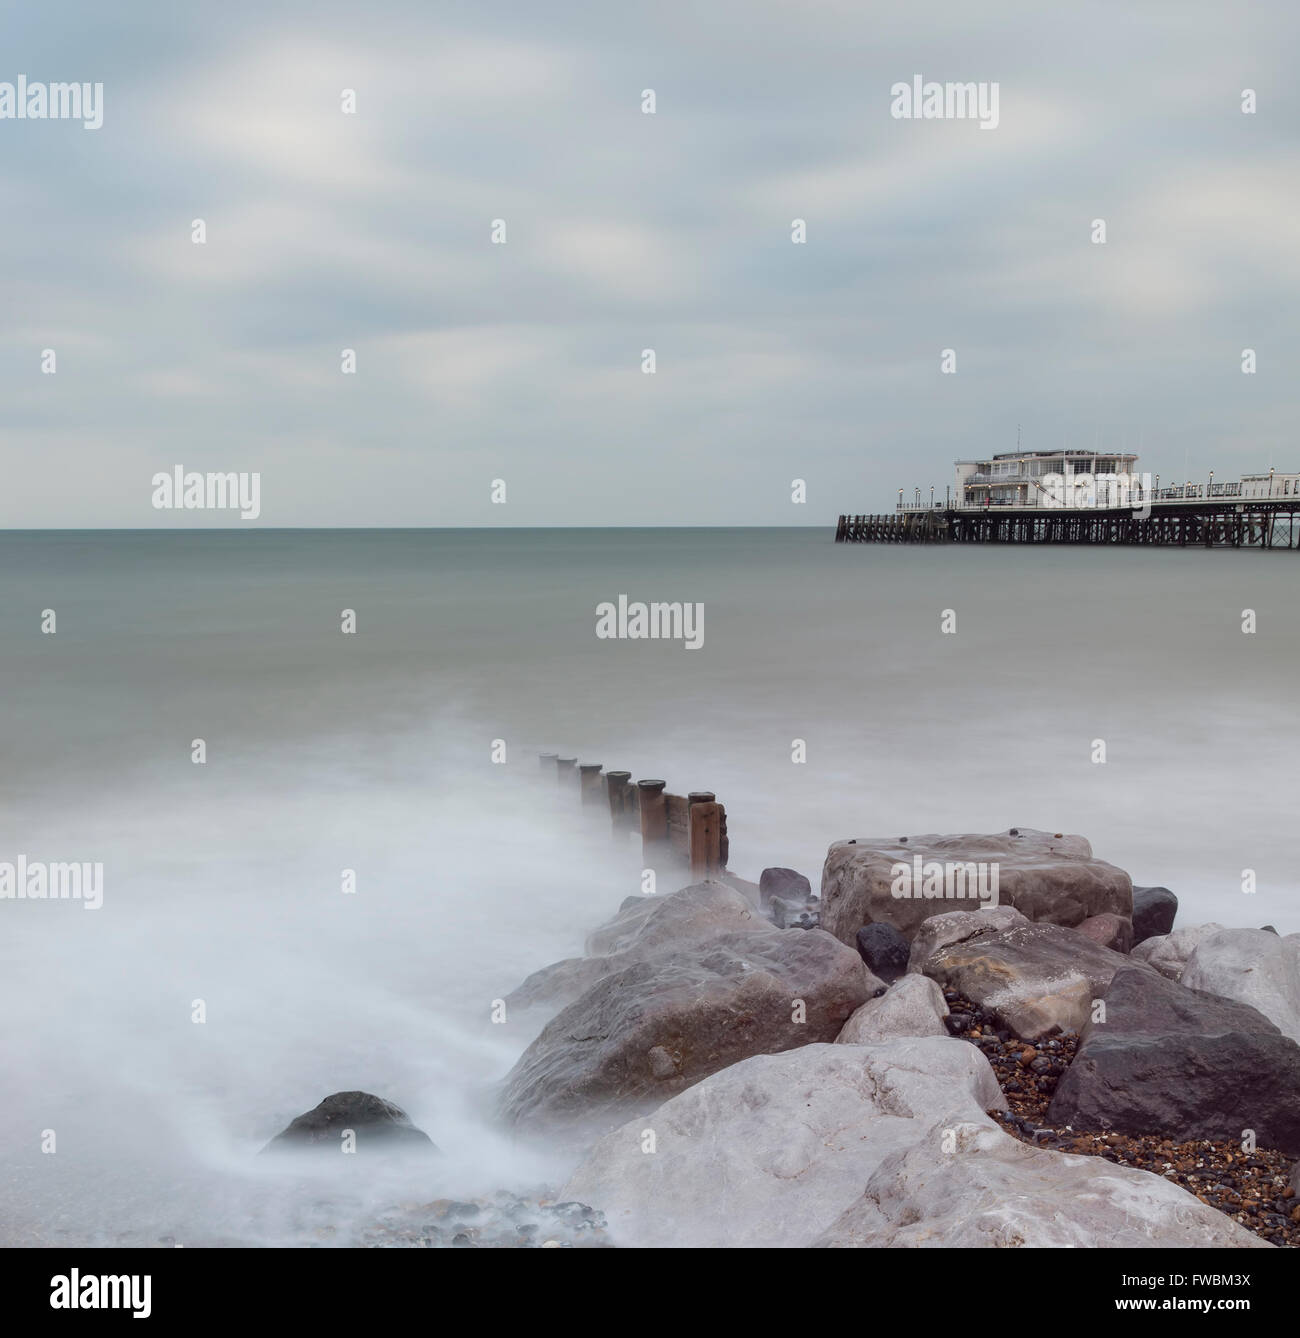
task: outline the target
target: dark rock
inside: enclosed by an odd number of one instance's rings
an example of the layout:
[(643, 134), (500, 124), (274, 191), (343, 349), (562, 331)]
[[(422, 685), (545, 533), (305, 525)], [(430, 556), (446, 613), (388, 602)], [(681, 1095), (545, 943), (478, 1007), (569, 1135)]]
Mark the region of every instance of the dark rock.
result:
[(764, 869), (760, 875), (759, 888), (760, 905), (766, 907), (775, 898), (802, 905), (807, 903), (813, 897), (809, 879), (790, 868), (773, 867)]
[(1254, 1130), (1259, 1145), (1300, 1152), (1300, 1047), (1253, 1007), (1189, 988), (1142, 968), (1130, 966), (1116, 972), (1105, 994), (1106, 1022), (1086, 1024), (1075, 1059), (1061, 1079), (1046, 1114), (1053, 1125), (1133, 1134), (1160, 1134), (1181, 1142), (1197, 1139), (1240, 1141), (1246, 1129)]
[(634, 906), (640, 905), (649, 899), (646, 895), (631, 895), (624, 899), (619, 908), (619, 914)]
[(1172, 930), (1178, 907), (1178, 899), (1169, 889), (1162, 887), (1144, 887), (1134, 886), (1132, 920), (1133, 946), (1150, 938), (1169, 934)]
[(1262, 932), (1270, 932), (1277, 936), (1278, 930), (1270, 924), (1260, 927)]
[(408, 1149), (427, 1152), (438, 1151), (426, 1133), (415, 1127), (402, 1109), (379, 1097), (358, 1091), (336, 1093), (324, 1099), (316, 1108), (297, 1117), (267, 1144), (263, 1151), (313, 1148), (337, 1154), (341, 1148), (343, 1131), (351, 1129), (356, 1134), (356, 1154), (374, 1150), (388, 1151)]
[(874, 923), (863, 926), (857, 931), (856, 938), (857, 949), (868, 969), (879, 978), (887, 982), (892, 982), (907, 972), (911, 944), (893, 925)]

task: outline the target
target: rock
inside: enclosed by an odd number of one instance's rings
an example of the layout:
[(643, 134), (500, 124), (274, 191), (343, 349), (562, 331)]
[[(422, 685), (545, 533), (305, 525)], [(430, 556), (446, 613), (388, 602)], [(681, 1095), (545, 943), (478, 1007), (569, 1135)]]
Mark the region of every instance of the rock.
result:
[[(840, 841), (830, 847), (822, 875), (822, 927), (849, 944), (863, 923), (890, 923), (911, 940), (924, 920), (945, 910), (978, 909), (977, 887), (997, 893), (983, 902), (1015, 907), (1033, 921), (1073, 926), (1092, 916), (1111, 911), (1128, 919), (1132, 910), (1131, 880), (1121, 869), (1094, 858), (1088, 842), (1082, 836), (1062, 836), (1019, 827), (1017, 835), (924, 835), (907, 838)], [(953, 877), (936, 884), (926, 869), (934, 864), (953, 871)], [(912, 895), (895, 896), (894, 885), (911, 888)], [(912, 872), (919, 857), (922, 876), (918, 881)]]
[(1222, 931), (1224, 926), (1212, 922), (1207, 924), (1185, 927), (1164, 936), (1147, 939), (1137, 945), (1130, 954), (1131, 958), (1147, 963), (1161, 974), (1172, 980), (1179, 980), (1187, 960), (1200, 941)]
[(1074, 1060), (1061, 1079), (1046, 1114), (1052, 1125), (1133, 1134), (1161, 1134), (1181, 1142), (1201, 1139), (1238, 1141), (1252, 1128), (1260, 1145), (1300, 1152), (1300, 1047), (1253, 1007), (1188, 988), (1136, 965), (1115, 972), (1105, 996), (1105, 1021), (1085, 1025)]
[(1031, 923), (1020, 912), (1011, 907), (1000, 907), (979, 911), (953, 911), (932, 916), (922, 923), (911, 943), (908, 971), (912, 973), (920, 973), (924, 962), (940, 948), (949, 944), (965, 941), (978, 934), (1008, 929), (1015, 925)]
[(1116, 971), (1128, 965), (1131, 960), (1106, 948), (1073, 929), (1046, 923), (1019, 923), (1002, 930), (989, 930), (940, 947), (919, 964), (923, 973), (985, 1009), (994, 1019), (1022, 1039), (1035, 1040), (1058, 1031), (1078, 1031), (1090, 1017), (1093, 1000), (1102, 996)]
[[(887, 1041), (870, 1046), (810, 1045), (786, 1053), (753, 1057), (720, 1072), (661, 1106), (651, 1117), (626, 1124), (598, 1142), (561, 1192), (594, 1205), (605, 1214), (613, 1241), (626, 1247), (805, 1247), (858, 1198), (869, 1175), (888, 1154), (928, 1136), (936, 1122), (983, 1118), (985, 1108), (1006, 1108), (989, 1065), (975, 1047), (953, 1039), (928, 1037)], [(646, 1129), (654, 1131), (655, 1153), (644, 1152)]]
[(1188, 958), (1180, 978), (1181, 985), (1251, 1005), (1294, 1041), (1300, 1042), (1300, 933), (1282, 936), (1262, 930), (1228, 929), (1201, 939)]
[(944, 1036), (948, 1035), (945, 1020), (949, 1012), (942, 991), (934, 981), (923, 975), (905, 975), (879, 997), (870, 999), (853, 1013), (836, 1039), (837, 1044), (863, 1045), (897, 1037)]
[(773, 898), (769, 904), (770, 918), (777, 928), (801, 928), (806, 929), (818, 927), (819, 915), (817, 903), (799, 903), (787, 901), (781, 898)]
[(1162, 887), (1144, 887), (1134, 886), (1132, 924), (1135, 945), (1150, 938), (1169, 934), (1172, 930), (1178, 907), (1178, 899), (1169, 889)]
[(791, 869), (780, 867), (771, 867), (763, 870), (760, 876), (759, 887), (759, 901), (761, 906), (766, 907), (775, 897), (800, 905), (808, 903), (812, 898), (811, 884), (807, 877)]
[(824, 1247), (1056, 1247), (1269, 1248), (1263, 1240), (1171, 1182), (1148, 1172), (1113, 1164), (1099, 1157), (1066, 1155), (1032, 1146), (1013, 1138), (982, 1118), (939, 1129), (882, 1162), (867, 1182), (864, 1193), (815, 1244)]
[(1260, 927), (1262, 931), (1277, 935), (1279, 931), (1272, 925), (1271, 924)]
[(618, 914), (590, 935), (587, 944), (588, 957), (563, 959), (532, 974), (505, 998), (507, 1012), (536, 1010), (555, 1014), (601, 980), (674, 945), (699, 942), (725, 932), (768, 931), (771, 926), (741, 892), (719, 881), (707, 880), (663, 896), (626, 898)]
[(1077, 925), (1077, 931), (1089, 937), (1103, 946), (1125, 955), (1132, 949), (1133, 927), (1129, 920), (1111, 913), (1091, 917)]
[(340, 1153), (343, 1131), (351, 1129), (356, 1135), (356, 1153), (410, 1150), (433, 1152), (438, 1150), (427, 1135), (412, 1124), (403, 1110), (382, 1098), (361, 1091), (351, 1091), (331, 1094), (312, 1110), (297, 1117), (267, 1144), (263, 1152), (308, 1149)]
[(859, 929), (855, 937), (856, 947), (867, 968), (882, 981), (891, 982), (907, 972), (911, 944), (894, 926), (887, 924), (869, 924)]
[(1292, 1168), (1290, 1178), (1290, 1186), (1296, 1196), (1300, 1196), (1300, 1162), (1296, 1162)]
[(767, 929), (765, 923), (742, 893), (718, 880), (706, 880), (663, 896), (649, 897), (619, 913), (588, 936), (585, 949), (588, 956), (612, 955), (633, 951), (644, 954), (666, 944), (696, 941), (724, 932)]
[(514, 1125), (581, 1132), (652, 1108), (719, 1070), (755, 1054), (774, 1053), (820, 1041), (833, 1041), (851, 1014), (870, 996), (868, 976), (857, 954), (818, 929), (785, 932), (768, 928), (755, 932), (731, 932), (655, 954), (598, 982), (548, 1023), (507, 1076), (501, 1102), (502, 1114)]

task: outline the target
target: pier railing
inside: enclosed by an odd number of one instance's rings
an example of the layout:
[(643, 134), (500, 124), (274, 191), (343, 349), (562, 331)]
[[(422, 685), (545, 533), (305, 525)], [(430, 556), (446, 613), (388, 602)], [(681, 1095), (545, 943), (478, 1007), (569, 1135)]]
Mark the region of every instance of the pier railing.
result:
[(632, 780), (632, 772), (619, 770), (603, 771), (601, 763), (590, 763), (549, 753), (538, 754), (542, 778), (573, 794), (592, 816), (608, 817), (615, 838), (625, 841), (639, 833), (645, 867), (659, 870), (673, 867), (688, 872), (694, 880), (718, 876), (726, 870), (730, 852), (725, 809), (713, 792), (698, 791), (682, 796), (667, 792), (664, 779)]

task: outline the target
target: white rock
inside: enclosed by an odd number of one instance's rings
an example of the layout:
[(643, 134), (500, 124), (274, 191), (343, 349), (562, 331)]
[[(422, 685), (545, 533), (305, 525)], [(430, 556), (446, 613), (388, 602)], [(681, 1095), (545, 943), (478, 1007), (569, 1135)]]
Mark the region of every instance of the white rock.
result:
[(1067, 1155), (1031, 1146), (1012, 1138), (984, 1119), (945, 1129), (935, 1126), (926, 1138), (890, 1156), (872, 1175), (861, 1198), (815, 1243), (827, 1247), (1151, 1247), (1164, 1248), (1219, 1247), (1270, 1248), (1267, 1243), (1173, 1183), (1151, 1173), (1112, 1164), (1099, 1157)]
[(606, 1214), (612, 1239), (619, 1245), (642, 1247), (807, 1246), (859, 1197), (868, 1178), (885, 1157), (926, 1137), (935, 1123), (982, 1119), (984, 1110), (1006, 1107), (987, 1059), (972, 1045), (949, 1037), (898, 1038), (868, 1046), (813, 1044), (780, 1054), (756, 1056), (723, 1070), (667, 1102), (649, 1116), (629, 1122), (600, 1140), (563, 1189), (561, 1199), (583, 1201)]
[(904, 975), (883, 996), (869, 1000), (853, 1013), (836, 1039), (837, 1044), (862, 1045), (897, 1037), (944, 1036), (948, 1033), (943, 1021), (949, 1013), (941, 987), (924, 975)]
[(1146, 962), (1167, 978), (1178, 981), (1189, 957), (1201, 941), (1223, 931), (1224, 926), (1212, 922), (1174, 930), (1170, 935), (1152, 937), (1135, 946), (1129, 955), (1132, 959)]
[(1226, 929), (1200, 940), (1185, 963), (1179, 982), (1187, 987), (1212, 993), (1253, 1006), (1285, 1034), (1300, 1044), (1300, 934), (1281, 936), (1258, 929)]

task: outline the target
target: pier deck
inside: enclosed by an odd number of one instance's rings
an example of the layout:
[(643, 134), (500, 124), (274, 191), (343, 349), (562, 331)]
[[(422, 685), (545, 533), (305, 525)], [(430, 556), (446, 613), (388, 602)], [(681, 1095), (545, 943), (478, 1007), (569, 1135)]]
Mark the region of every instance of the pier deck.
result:
[(1136, 517), (1131, 508), (1086, 508), (1015, 507), (910, 509), (882, 515), (840, 515), (835, 538), (836, 543), (938, 543), (1095, 544), (1253, 548), (1300, 548), (1300, 497), (1157, 504), (1148, 517)]

